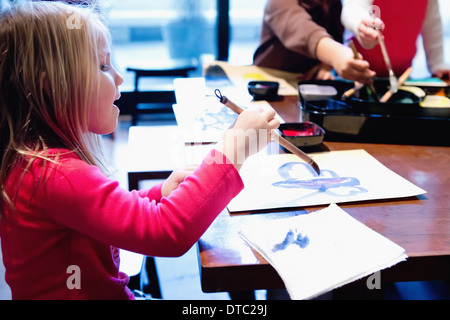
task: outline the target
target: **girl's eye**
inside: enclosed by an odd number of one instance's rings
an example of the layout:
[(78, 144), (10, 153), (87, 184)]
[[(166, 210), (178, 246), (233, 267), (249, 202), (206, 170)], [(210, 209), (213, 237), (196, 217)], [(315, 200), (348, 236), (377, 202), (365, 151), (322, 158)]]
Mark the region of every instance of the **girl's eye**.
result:
[(105, 65), (107, 64), (103, 65), (102, 64), (101, 69), (103, 71), (107, 71), (110, 67), (110, 65)]

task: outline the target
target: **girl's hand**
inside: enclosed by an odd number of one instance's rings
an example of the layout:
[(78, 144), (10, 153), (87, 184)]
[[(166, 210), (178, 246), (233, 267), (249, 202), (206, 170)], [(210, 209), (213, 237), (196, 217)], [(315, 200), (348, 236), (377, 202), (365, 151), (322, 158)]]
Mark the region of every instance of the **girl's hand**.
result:
[(227, 130), (222, 141), (215, 147), (224, 154), (235, 166), (237, 170), (239, 170), (246, 158), (258, 152), (265, 147), (271, 139), (272, 130), (277, 129), (280, 124), (279, 120), (275, 118), (275, 111), (272, 109), (262, 110), (246, 109), (238, 117), (234, 125), (231, 129)]
[(368, 18), (362, 20), (358, 27), (358, 38), (362, 46), (367, 49), (371, 49), (375, 47), (378, 43), (379, 33), (377, 29), (383, 31), (385, 27), (384, 23), (381, 19), (377, 18), (373, 19), (374, 18)]
[(198, 166), (189, 166), (183, 169), (178, 169), (172, 172), (168, 178), (166, 179), (162, 185), (161, 190), (162, 197), (166, 197), (173, 191), (177, 188), (180, 183), (184, 181), (184, 180), (188, 175), (192, 174), (197, 167)]

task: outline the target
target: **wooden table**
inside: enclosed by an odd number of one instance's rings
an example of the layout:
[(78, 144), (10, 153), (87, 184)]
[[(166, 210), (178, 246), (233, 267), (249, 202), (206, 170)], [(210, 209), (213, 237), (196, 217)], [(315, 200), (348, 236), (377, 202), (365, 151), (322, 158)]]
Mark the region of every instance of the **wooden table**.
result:
[[(357, 203), (339, 204), (343, 209), (352, 216), (371, 228), (403, 247), (409, 257), (408, 260), (381, 272), (382, 283), (443, 279), (450, 279), (450, 147), (441, 147), (333, 142), (325, 142), (324, 146), (330, 150), (364, 149), (387, 167), (428, 192), (423, 196), (399, 199), (368, 201)], [(199, 246), (201, 269), (201, 283), (203, 291), (210, 292), (284, 288), (281, 278), (265, 259), (251, 249), (240, 237), (238, 233), (243, 225), (260, 221), (296, 215), (300, 211), (290, 210), (274, 210), (262, 213), (248, 213), (232, 215), (227, 210), (223, 211), (199, 241)], [(283, 101), (271, 104), (285, 121), (298, 121), (300, 112), (297, 105), (297, 97), (285, 97)], [(302, 212), (320, 209), (325, 206), (319, 206), (298, 209)]]

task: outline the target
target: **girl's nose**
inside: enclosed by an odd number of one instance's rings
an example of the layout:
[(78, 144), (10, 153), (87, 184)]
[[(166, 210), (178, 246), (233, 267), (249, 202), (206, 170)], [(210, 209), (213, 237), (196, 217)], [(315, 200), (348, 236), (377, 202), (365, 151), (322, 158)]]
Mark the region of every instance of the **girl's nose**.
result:
[(123, 78), (118, 72), (116, 72), (115, 81), (116, 85), (119, 86), (122, 84), (124, 79)]

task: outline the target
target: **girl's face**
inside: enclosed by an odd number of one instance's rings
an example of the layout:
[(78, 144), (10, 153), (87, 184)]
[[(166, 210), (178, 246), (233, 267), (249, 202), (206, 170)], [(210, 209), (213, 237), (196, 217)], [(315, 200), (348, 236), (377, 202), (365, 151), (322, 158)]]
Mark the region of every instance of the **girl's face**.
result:
[(114, 131), (117, 125), (119, 110), (117, 106), (113, 104), (115, 100), (120, 99), (120, 94), (118, 86), (122, 84), (123, 80), (122, 76), (118, 73), (111, 64), (110, 55), (110, 48), (105, 44), (99, 54), (100, 65), (98, 66), (99, 92), (94, 92), (94, 96), (90, 100), (91, 104), (89, 107), (89, 121), (88, 128), (90, 132), (98, 134), (108, 134)]

